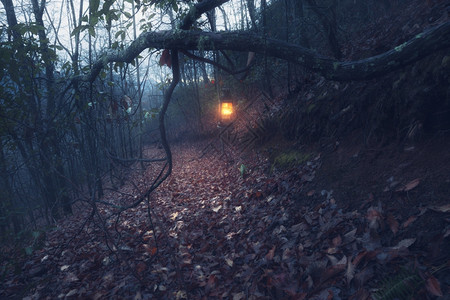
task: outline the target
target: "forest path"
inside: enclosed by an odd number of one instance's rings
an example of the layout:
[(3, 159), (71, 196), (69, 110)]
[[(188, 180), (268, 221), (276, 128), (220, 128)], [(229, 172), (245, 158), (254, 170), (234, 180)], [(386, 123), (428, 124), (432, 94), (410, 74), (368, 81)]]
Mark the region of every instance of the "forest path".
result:
[[(370, 198), (362, 202), (355, 201), (344, 203), (330, 191), (321, 192), (310, 190), (323, 160), (322, 155), (311, 156), (310, 160), (288, 171), (268, 173), (270, 166), (265, 157), (256, 153), (241, 157), (221, 157), (220, 153), (208, 153), (201, 158), (202, 144), (187, 143), (173, 146), (174, 162), (173, 173), (150, 197), (151, 223), (146, 202), (121, 213), (120, 217), (106, 218), (112, 211), (110, 207), (99, 205), (100, 218), (96, 217), (83, 226), (89, 215), (87, 210), (60, 222), (57, 229), (48, 233), (46, 244), (43, 249), (35, 251), (22, 268), (20, 275), (9, 274), (0, 290), (1, 298), (52, 299), (57, 298), (74, 299), (331, 299), (333, 294), (338, 299), (365, 299), (381, 288), (381, 278), (393, 278), (400, 268), (408, 268), (404, 276), (425, 276), (424, 271), (438, 266), (445, 270), (449, 257), (444, 241), (448, 238), (449, 230), (433, 231), (437, 238), (429, 234), (423, 224), (429, 224), (429, 217), (444, 224), (448, 205), (410, 208), (407, 216), (400, 216), (406, 209), (388, 210), (378, 201)], [(445, 272), (426, 275), (427, 281), (417, 283), (415, 292), (436, 295), (440, 292), (440, 282), (446, 284)], [(157, 168), (149, 167), (145, 178), (136, 181), (141, 189), (152, 182)], [(416, 190), (416, 181), (404, 185), (400, 195)], [(120, 188), (123, 194), (135, 197), (132, 185), (128, 184)], [(241, 163), (247, 167), (247, 173), (243, 178), (238, 170)], [(435, 251), (427, 251), (431, 245)]]
[[(274, 250), (274, 242), (265, 241), (266, 228), (278, 219), (286, 219), (284, 210), (279, 207), (275, 210), (271, 206), (277, 202), (265, 191), (276, 183), (264, 175), (263, 169), (268, 167), (255, 157), (251, 160), (230, 162), (229, 156), (221, 156), (221, 153), (208, 153), (202, 157), (201, 146), (192, 147), (178, 146), (173, 147), (174, 163), (172, 175), (152, 196), (156, 222), (163, 225), (167, 240), (161, 243), (161, 252), (174, 251), (174, 255), (168, 259), (176, 270), (173, 281), (178, 291), (171, 296), (180, 297), (188, 294), (187, 298), (216, 297), (234, 297), (238, 299), (248, 297), (248, 290), (253, 282), (248, 282), (250, 277), (259, 278), (263, 277), (263, 271), (248, 267), (248, 262), (263, 258), (266, 254)], [(249, 175), (241, 176), (239, 166), (245, 163)], [(171, 280), (167, 277), (159, 287), (169, 285)]]

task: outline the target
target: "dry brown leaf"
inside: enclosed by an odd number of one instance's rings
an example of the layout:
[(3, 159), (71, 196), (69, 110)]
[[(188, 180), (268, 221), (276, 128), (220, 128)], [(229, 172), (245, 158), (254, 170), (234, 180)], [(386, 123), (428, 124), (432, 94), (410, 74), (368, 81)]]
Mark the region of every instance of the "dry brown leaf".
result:
[[(356, 273), (354, 278), (354, 282), (356, 286), (356, 287), (360, 288), (364, 286), (366, 282), (368, 282), (374, 275), (374, 267), (372, 266), (368, 266), (370, 267), (366, 267)], [(362, 299), (357, 297), (353, 299)]]
[(233, 296), (233, 300), (238, 300), (245, 299), (245, 293), (243, 292), (239, 292), (241, 293), (234, 293)]
[(159, 61), (159, 65), (161, 66), (166, 65), (170, 68), (171, 68), (171, 54), (169, 50), (168, 49), (164, 49), (162, 53)]
[(427, 279), (426, 283), (426, 287), (429, 292), (433, 295), (436, 296), (441, 297), (443, 296), (439, 281), (433, 276), (431, 276)]
[(176, 299), (178, 300), (183, 299), (188, 299), (186, 292), (183, 290), (179, 290), (181, 291), (177, 291), (176, 295)]
[(450, 212), (450, 204), (445, 204), (447, 205), (438, 206), (434, 206), (428, 207), (431, 209), (435, 211), (440, 212), (446, 213)]
[(339, 234), (338, 236), (332, 239), (332, 243), (334, 247), (336, 247), (340, 245), (342, 242), (342, 240)]
[(69, 265), (65, 265), (61, 267), (60, 270), (63, 271), (67, 270), (70, 266)]
[(402, 225), (403, 228), (406, 228), (407, 227), (417, 219), (417, 216), (410, 216)]
[(232, 260), (228, 258), (225, 259), (227, 265), (231, 267), (233, 267), (233, 260)]
[(352, 263), (351, 261), (351, 257), (349, 257), (347, 261), (346, 277), (347, 285), (349, 286), (354, 276), (355, 272), (355, 267)]
[(447, 229), (443, 236), (444, 238), (448, 238), (446, 237), (450, 236), (450, 228), (448, 229)]
[(398, 231), (399, 227), (399, 223), (398, 222), (394, 217), (392, 214), (389, 214), (386, 220), (390, 228), (395, 236)]
[(271, 250), (268, 250), (270, 251), (266, 254), (265, 258), (267, 258), (265, 259), (269, 261), (273, 259), (276, 247), (277, 246), (273, 246)]
[(409, 239), (404, 239), (399, 242), (396, 246), (392, 247), (392, 249), (396, 249), (407, 248), (413, 244), (416, 240), (415, 238), (411, 238)]
[(65, 276), (64, 281), (69, 282), (74, 282), (79, 281), (79, 278), (74, 274), (76, 273), (70, 272)]
[(380, 211), (378, 211), (378, 209), (374, 207), (370, 207), (367, 212), (367, 216), (366, 217), (369, 222), (369, 228), (373, 229), (377, 229), (379, 227), (382, 216)]
[(220, 205), (218, 206), (211, 209), (216, 213), (222, 208), (222, 205)]
[(356, 267), (358, 265), (363, 258), (367, 255), (367, 251), (362, 251), (364, 252), (361, 252), (354, 258), (353, 263)]
[(368, 299), (372, 299), (369, 292), (366, 290), (362, 288), (360, 288), (355, 294), (353, 298), (353, 299), (364, 300)]
[(330, 255), (326, 255), (327, 257), (330, 261), (333, 266), (337, 264), (338, 263), (338, 259), (334, 256)]
[(143, 273), (146, 269), (147, 267), (145, 263), (143, 262), (139, 262), (136, 267), (136, 271), (139, 275)]
[(338, 249), (333, 247), (332, 248), (328, 248), (327, 251), (328, 254), (334, 254), (338, 253)]
[(65, 296), (67, 298), (71, 298), (69, 297), (73, 296), (78, 293), (78, 290), (77, 289), (73, 289), (69, 291)]
[(207, 288), (213, 288), (215, 285), (217, 281), (217, 279), (215, 275), (213, 274), (211, 274), (208, 279)]
[(418, 179), (415, 179), (411, 181), (404, 186), (403, 191), (407, 192), (413, 189), (419, 185), (420, 181), (420, 179), (416, 178)]
[(350, 231), (345, 234), (344, 235), (344, 242), (347, 243), (353, 242), (356, 238), (356, 236), (357, 228), (354, 229)]
[(346, 265), (347, 263), (347, 258), (348, 257), (344, 256), (341, 258), (342, 259), (338, 261), (338, 264)]
[(172, 213), (170, 217), (173, 222), (177, 217), (179, 213), (177, 212), (173, 212), (175, 213)]
[(336, 276), (340, 273), (344, 271), (346, 269), (346, 265), (344, 264), (337, 264), (339, 265), (332, 266), (330, 267), (322, 273), (321, 279), (321, 283), (323, 283), (332, 278)]

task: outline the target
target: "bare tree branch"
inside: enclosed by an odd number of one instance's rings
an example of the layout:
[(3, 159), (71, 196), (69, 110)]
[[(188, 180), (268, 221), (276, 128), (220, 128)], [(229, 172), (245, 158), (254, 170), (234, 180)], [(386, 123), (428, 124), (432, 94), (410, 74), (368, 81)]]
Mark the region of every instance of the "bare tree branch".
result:
[(180, 52), (189, 57), (195, 60), (207, 63), (215, 66), (221, 69), (231, 75), (234, 75), (246, 72), (250, 69), (253, 64), (251, 63), (246, 66), (246, 67), (236, 70), (232, 70), (214, 61), (204, 57), (198, 56), (194, 54), (187, 51), (181, 50)]
[(103, 55), (93, 66), (90, 73), (75, 80), (93, 81), (104, 66), (111, 62), (130, 62), (144, 50), (149, 48), (195, 50), (230, 50), (246, 52), (250, 51), (264, 54), (293, 62), (302, 66), (311, 71), (316, 72), (328, 79), (341, 81), (370, 79), (391, 72), (421, 59), (439, 50), (450, 47), (450, 21), (432, 28), (428, 29), (402, 44), (382, 54), (355, 61), (341, 61), (320, 55), (311, 50), (297, 45), (274, 39), (265, 38), (251, 32), (224, 32), (216, 33), (210, 32), (178, 30), (172, 31), (150, 32), (143, 33), (124, 50), (119, 52), (110, 52)]

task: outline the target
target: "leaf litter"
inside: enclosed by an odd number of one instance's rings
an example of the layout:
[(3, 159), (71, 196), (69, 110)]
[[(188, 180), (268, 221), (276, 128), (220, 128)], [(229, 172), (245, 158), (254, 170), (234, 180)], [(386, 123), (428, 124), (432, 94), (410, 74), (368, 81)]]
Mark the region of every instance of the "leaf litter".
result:
[[(256, 154), (245, 161), (247, 176), (242, 177), (234, 164), (212, 156), (205, 159), (191, 160), (199, 156), (198, 147), (185, 148), (174, 147), (174, 174), (150, 196), (154, 227), (150, 227), (142, 205), (124, 213), (123, 221), (118, 224), (121, 235), (117, 246), (102, 238), (103, 233), (93, 226), (84, 228), (68, 245), (64, 243), (75, 235), (87, 214), (71, 218), (58, 224), (58, 229), (48, 234), (46, 247), (33, 253), (18, 275), (8, 273), (0, 291), (2, 297), (16, 295), (17, 291), (25, 287), (24, 282), (32, 283), (23, 295), (32, 299), (63, 297), (106, 299), (111, 298), (232, 299), (361, 299), (370, 297), (380, 289), (382, 279), (393, 274), (401, 265), (423, 273), (424, 283), (415, 291), (436, 296), (443, 294), (438, 276), (426, 272), (439, 263), (444, 271), (449, 269), (449, 256), (440, 257), (438, 263), (432, 255), (417, 246), (416, 238), (409, 229), (412, 223), (427, 213), (414, 215), (405, 220), (384, 209), (380, 203), (371, 206), (365, 211), (358, 210), (346, 211), (338, 205), (340, 200), (326, 191), (320, 203), (308, 204), (310, 190), (305, 188), (306, 183), (321, 165), (320, 158), (307, 162), (301, 171), (303, 175), (310, 172), (306, 179), (300, 179), (292, 172), (267, 172), (270, 167), (266, 161)], [(430, 211), (449, 213), (446, 206), (430, 207)], [(126, 192), (132, 194), (132, 187), (124, 186)], [(64, 247), (59, 256), (54, 249)], [(304, 199), (298, 199), (298, 194), (304, 194)], [(440, 239), (448, 239), (442, 232)], [(411, 190), (415, 183), (406, 185)]]

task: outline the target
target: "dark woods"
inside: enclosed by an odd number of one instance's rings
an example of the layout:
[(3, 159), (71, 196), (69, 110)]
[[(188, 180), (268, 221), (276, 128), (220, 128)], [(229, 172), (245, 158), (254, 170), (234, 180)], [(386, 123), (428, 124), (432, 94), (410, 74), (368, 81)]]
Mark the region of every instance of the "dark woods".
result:
[[(245, 1), (206, 0), (202, 1), (137, 1), (91, 0), (88, 6), (69, 0), (67, 6), (57, 8), (70, 17), (65, 31), (58, 26), (59, 20), (53, 19), (47, 11), (56, 9), (50, 1), (26, 0), (21, 8), (11, 0), (2, 0), (0, 39), (0, 238), (7, 240), (53, 224), (60, 219), (88, 206), (93, 215), (98, 214), (97, 203), (114, 206), (103, 197), (123, 185), (132, 169), (157, 168), (154, 181), (133, 190), (147, 196), (170, 174), (171, 158), (169, 145), (164, 141), (165, 134), (172, 141), (210, 136), (216, 133), (217, 106), (222, 88), (229, 88), (242, 108), (262, 93), (271, 100), (281, 93), (291, 94), (300, 91), (319, 76), (307, 71), (312, 69), (325, 76), (313, 59), (302, 63), (288, 57), (290, 47), (284, 60), (275, 50), (245, 49), (245, 43), (241, 52), (230, 51), (238, 45), (229, 45), (221, 39), (223, 49), (215, 49), (203, 35), (195, 43), (195, 50), (187, 47), (188, 41), (181, 41), (178, 50), (165, 49), (169, 38), (151, 42), (158, 43), (154, 48), (141, 44), (137, 31), (151, 34), (172, 28), (175, 39), (182, 29), (188, 37), (190, 33), (223, 31), (279, 41), (286, 45), (298, 47), (313, 58), (322, 58), (338, 70), (338, 61), (352, 61), (381, 54), (410, 39), (422, 31), (413, 24), (407, 24), (394, 45), (369, 39), (364, 45), (364, 57), (353, 54), (364, 43), (352, 44), (361, 29), (406, 6), (408, 1), (303, 0)], [(180, 72), (179, 84), (172, 84), (173, 75), (156, 66), (159, 62), (162, 68), (173, 67), (172, 62), (179, 61), (173, 74)], [(161, 144), (157, 158), (146, 155), (146, 146)], [(117, 215), (145, 198), (139, 196), (137, 202), (115, 205)], [(302, 129), (285, 128), (286, 122), (279, 127), (286, 133)], [(166, 16), (170, 24), (164, 27), (161, 15)], [(248, 52), (257, 54), (248, 61)], [(135, 13), (146, 17), (138, 21)], [(177, 59), (171, 58), (169, 53), (177, 53)], [(441, 17), (436, 10), (436, 21)]]

